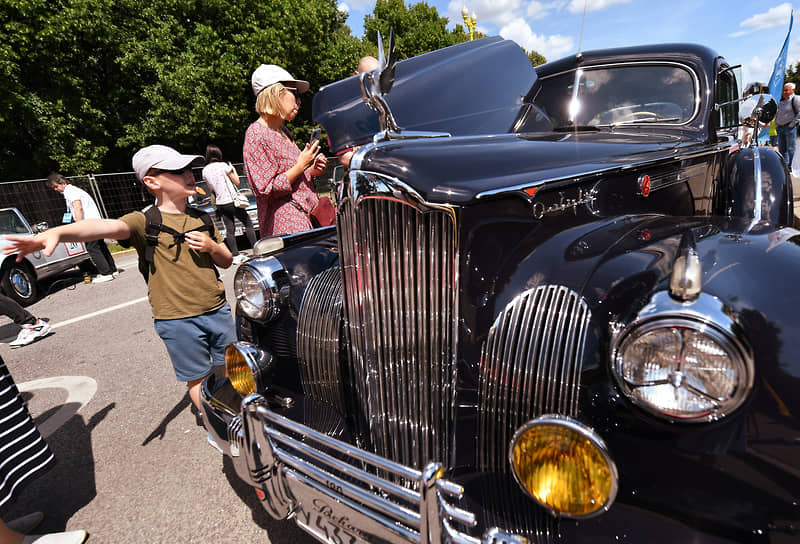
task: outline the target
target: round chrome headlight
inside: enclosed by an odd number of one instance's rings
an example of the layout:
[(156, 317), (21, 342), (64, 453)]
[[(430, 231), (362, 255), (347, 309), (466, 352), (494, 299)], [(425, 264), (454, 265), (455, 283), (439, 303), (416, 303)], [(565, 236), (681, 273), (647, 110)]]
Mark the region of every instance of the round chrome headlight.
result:
[(746, 349), (736, 337), (712, 324), (681, 316), (662, 316), (657, 318), (634, 324), (625, 331), (616, 344), (613, 355), (613, 372), (624, 393), (637, 404), (651, 413), (670, 420), (691, 421), (710, 421), (726, 416), (742, 404), (752, 387), (753, 379), (752, 362)]
[(509, 459), (515, 478), (525, 492), (554, 514), (571, 518), (587, 518), (608, 510), (615, 499), (618, 487), (618, 473), (603, 441), (591, 429), (572, 419), (557, 415), (546, 415), (532, 420), (519, 428), (512, 439), (509, 455)]
[(277, 318), (284, 307), (289, 293), (289, 285), (288, 274), (279, 261), (273, 257), (265, 257), (252, 260), (238, 268), (234, 280), (234, 291), (239, 309), (242, 314), (251, 319), (262, 322), (268, 322)]

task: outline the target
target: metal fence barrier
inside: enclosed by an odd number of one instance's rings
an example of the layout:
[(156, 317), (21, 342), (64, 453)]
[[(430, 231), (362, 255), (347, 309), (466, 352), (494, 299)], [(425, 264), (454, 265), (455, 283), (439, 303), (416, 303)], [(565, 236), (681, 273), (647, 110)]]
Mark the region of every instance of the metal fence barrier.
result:
[[(88, 192), (95, 200), (102, 216), (106, 218), (117, 218), (132, 211), (140, 210), (154, 202), (154, 198), (137, 179), (134, 172), (120, 172), (107, 174), (94, 174), (66, 177), (70, 183)], [(19, 209), (32, 225), (45, 221), (51, 227), (61, 224), (66, 210), (66, 204), (62, 195), (50, 188), (47, 178), (17, 181), (0, 182), (0, 208), (15, 207)], [(325, 193), (330, 192), (334, 168), (338, 163), (337, 158), (329, 158), (327, 171), (316, 178), (317, 191)], [(202, 180), (201, 168), (194, 168), (193, 172), (197, 180)], [(243, 170), (243, 163), (232, 164), (241, 176)]]

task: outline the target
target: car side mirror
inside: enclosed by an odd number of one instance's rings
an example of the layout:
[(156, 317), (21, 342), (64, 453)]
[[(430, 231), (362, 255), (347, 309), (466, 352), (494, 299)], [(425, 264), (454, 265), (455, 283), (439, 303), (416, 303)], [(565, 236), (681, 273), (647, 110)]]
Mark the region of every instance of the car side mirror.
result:
[[(754, 109), (752, 115), (758, 119), (761, 124), (768, 124), (775, 118), (777, 111), (777, 102), (771, 97), (766, 101), (762, 103), (761, 99)], [(762, 95), (762, 97), (769, 95)]]
[(343, 181), (345, 169), (343, 165), (338, 165), (334, 167), (332, 178), (332, 184), (337, 185)]
[(39, 222), (34, 225), (34, 232), (39, 233), (43, 232), (48, 229), (48, 223), (46, 222)]

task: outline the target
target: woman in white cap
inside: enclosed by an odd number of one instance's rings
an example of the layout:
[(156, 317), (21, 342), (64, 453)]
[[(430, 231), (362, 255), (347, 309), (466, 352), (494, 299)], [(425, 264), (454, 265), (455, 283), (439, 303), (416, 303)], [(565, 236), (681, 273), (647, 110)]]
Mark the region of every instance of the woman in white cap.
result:
[(256, 110), (260, 117), (247, 128), (243, 148), (243, 157), (251, 188), (256, 196), (261, 236), (292, 233), (312, 229), (309, 214), (317, 205), (319, 200), (311, 177), (324, 173), (327, 159), (319, 151), (319, 142), (315, 141), (299, 150), (283, 122), (293, 120), (298, 112), (300, 104), (300, 94), (308, 90), (309, 82), (295, 79), (284, 69), (275, 65), (260, 65), (252, 75), (252, 86), (256, 99)]

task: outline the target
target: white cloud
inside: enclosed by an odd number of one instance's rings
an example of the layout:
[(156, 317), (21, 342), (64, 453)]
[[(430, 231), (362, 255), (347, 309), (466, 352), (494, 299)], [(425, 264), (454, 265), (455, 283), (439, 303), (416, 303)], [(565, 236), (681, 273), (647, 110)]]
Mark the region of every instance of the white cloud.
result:
[(784, 3), (780, 5), (772, 8), (765, 12), (757, 14), (742, 21), (739, 25), (743, 30), (730, 34), (731, 37), (737, 37), (748, 34), (755, 31), (772, 28), (787, 27), (790, 15), (792, 11), (792, 3)]
[(344, 2), (340, 2), (337, 6), (338, 11), (349, 14), (351, 10), (350, 6), (346, 3)]
[(549, 12), (552, 8), (551, 7), (534, 0), (533, 0), (528, 3), (525, 12), (527, 18), (534, 19), (540, 19), (545, 17)]
[(742, 76), (744, 81), (741, 82), (743, 86), (755, 81), (758, 81), (767, 84), (773, 68), (772, 63), (765, 61), (758, 56), (754, 56), (742, 64)]
[(364, 12), (366, 10), (373, 11), (375, 0), (349, 0), (347, 4), (350, 11)]
[(600, 11), (612, 5), (617, 4), (627, 3), (631, 0), (571, 0), (568, 6), (568, 10), (572, 13), (583, 13), (584, 9), (584, 2), (585, 4), (586, 12)]
[(503, 38), (514, 40), (520, 46), (527, 51), (536, 51), (543, 55), (549, 60), (554, 60), (563, 56), (574, 49), (574, 42), (571, 36), (553, 35), (549, 36), (539, 35), (533, 32), (528, 24), (524, 20), (518, 19), (502, 27), (499, 33)]

